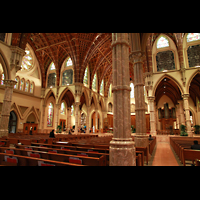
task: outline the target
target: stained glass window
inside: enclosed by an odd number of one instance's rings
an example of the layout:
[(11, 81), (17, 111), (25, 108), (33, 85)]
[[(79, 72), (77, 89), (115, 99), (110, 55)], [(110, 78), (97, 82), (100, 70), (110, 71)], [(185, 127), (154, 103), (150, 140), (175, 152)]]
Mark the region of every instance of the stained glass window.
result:
[(22, 79), (20, 83), (20, 90), (23, 90), (24, 88), (24, 79)]
[(132, 83), (131, 82), (130, 87), (131, 87), (130, 98), (134, 98), (134, 84)]
[(104, 85), (104, 81), (102, 80), (100, 87), (100, 94), (104, 95), (103, 94), (104, 89), (103, 91), (104, 88), (103, 87)]
[(30, 93), (33, 93), (33, 89), (34, 85), (32, 82), (30, 85)]
[(196, 41), (196, 40), (200, 40), (200, 33), (188, 33), (187, 38), (187, 42)]
[(96, 81), (97, 83), (97, 78), (96, 73), (95, 73), (92, 84), (92, 89), (95, 90), (97, 89), (97, 84)]
[(4, 80), (5, 79), (4, 74), (3, 72), (1, 79), (1, 85), (5, 84), (4, 83), (3, 79)]
[(162, 36), (158, 39), (157, 44), (157, 48), (169, 47), (167, 46), (169, 46), (169, 42), (167, 38), (163, 36)]
[(74, 106), (72, 104), (71, 109), (71, 116), (75, 115), (74, 114)]
[(157, 67), (157, 72), (161, 71), (159, 72), (161, 72), (165, 70), (174, 70), (175, 68), (174, 53), (172, 51), (168, 50), (169, 51), (164, 51), (157, 53), (156, 57)]
[(19, 82), (19, 78), (17, 77), (16, 76), (15, 81), (18, 82), (14, 85), (14, 89), (18, 89)]
[(200, 66), (200, 45), (196, 45), (192, 46), (189, 46), (187, 50), (188, 58), (189, 67), (193, 67)]
[(33, 57), (29, 48), (27, 46), (25, 49), (26, 54), (23, 58), (22, 60), (22, 64), (21, 67), (22, 67), (21, 71), (30, 71), (33, 67)]
[(71, 69), (67, 70), (66, 69), (63, 73), (62, 81), (62, 85), (68, 85), (73, 83), (73, 70)]
[(47, 87), (52, 87), (50, 86), (55, 87), (56, 77), (56, 73), (52, 73), (48, 75), (48, 80)]
[(48, 107), (48, 111), (47, 122), (47, 126), (53, 126), (53, 105), (51, 102)]
[(88, 85), (88, 67), (86, 67), (86, 68), (83, 81), (84, 84)]
[(61, 104), (61, 114), (64, 115), (65, 115), (65, 109), (66, 111), (65, 103), (63, 101)]
[(55, 70), (55, 64), (52, 62), (50, 66), (50, 70)]
[(112, 84), (110, 84), (109, 89), (109, 91), (108, 96), (111, 97), (112, 95)]
[(29, 81), (26, 81), (25, 88), (25, 92), (28, 92), (29, 90)]
[(71, 58), (69, 58), (66, 63), (66, 67), (68, 67), (73, 65)]

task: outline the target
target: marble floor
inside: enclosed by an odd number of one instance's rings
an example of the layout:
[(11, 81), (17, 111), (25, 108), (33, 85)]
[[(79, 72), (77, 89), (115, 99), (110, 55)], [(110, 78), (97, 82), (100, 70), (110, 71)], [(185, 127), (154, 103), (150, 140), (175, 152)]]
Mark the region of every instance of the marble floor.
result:
[(156, 154), (151, 156), (153, 156), (153, 161), (151, 166), (179, 166), (179, 165), (172, 151), (169, 143), (167, 142), (158, 142), (156, 146), (155, 153)]

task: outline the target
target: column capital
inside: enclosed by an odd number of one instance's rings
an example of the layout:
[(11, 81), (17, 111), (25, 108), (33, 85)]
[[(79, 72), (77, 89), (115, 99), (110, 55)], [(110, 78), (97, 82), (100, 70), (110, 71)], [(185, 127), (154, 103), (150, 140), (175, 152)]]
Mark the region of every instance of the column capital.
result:
[(75, 106), (79, 106), (81, 103), (82, 102), (75, 102)]
[(155, 96), (149, 96), (147, 97), (148, 101), (154, 101), (155, 100)]
[(145, 58), (145, 53), (144, 52), (139, 50), (140, 51), (135, 51), (130, 53), (129, 58), (130, 61), (134, 64), (139, 63), (143, 63), (143, 61)]
[(182, 97), (184, 99), (188, 99), (190, 95), (188, 94), (183, 94)]
[(20, 48), (16, 46), (10, 46), (10, 49), (12, 53), (11, 55), (10, 62), (10, 69), (12, 72), (12, 69), (15, 69), (16, 72), (20, 70), (21, 68), (22, 59), (25, 54), (26, 56), (25, 50)]
[(14, 80), (4, 80), (4, 84), (6, 87), (10, 87), (13, 88), (13, 86), (18, 82)]

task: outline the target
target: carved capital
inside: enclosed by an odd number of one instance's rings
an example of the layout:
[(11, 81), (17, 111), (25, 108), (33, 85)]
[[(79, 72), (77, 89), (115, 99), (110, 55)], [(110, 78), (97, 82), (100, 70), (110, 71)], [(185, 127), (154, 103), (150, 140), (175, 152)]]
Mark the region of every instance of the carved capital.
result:
[(153, 96), (148, 96), (147, 98), (149, 102), (152, 101), (156, 100), (155, 99), (155, 97)]
[(188, 99), (190, 95), (188, 94), (183, 94), (182, 97), (184, 99)]
[(14, 86), (17, 82), (18, 81), (12, 80), (4, 80), (4, 84), (6, 88), (7, 87), (13, 88)]
[(14, 68), (16, 72), (20, 70), (21, 70), (21, 65), (23, 56), (26, 54), (24, 50), (16, 46), (11, 46), (10, 49), (12, 53), (11, 55), (10, 62), (10, 70), (12, 71)]
[(130, 61), (134, 64), (139, 62), (143, 63), (143, 61), (145, 58), (145, 53), (141, 51), (134, 51), (136, 52), (131, 52), (131, 54), (129, 56)]

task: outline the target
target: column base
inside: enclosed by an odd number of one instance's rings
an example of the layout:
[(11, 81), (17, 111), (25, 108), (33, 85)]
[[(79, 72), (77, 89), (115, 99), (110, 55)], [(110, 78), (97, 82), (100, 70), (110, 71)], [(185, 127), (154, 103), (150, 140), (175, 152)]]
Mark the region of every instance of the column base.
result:
[(193, 135), (192, 131), (187, 131), (188, 135), (188, 137), (193, 137)]
[(109, 153), (109, 166), (136, 166), (136, 161), (135, 144), (132, 139), (133, 138), (112, 138), (112, 141), (110, 142)]
[(143, 135), (139, 135), (139, 133), (137, 136), (137, 133), (134, 140), (135, 142), (135, 146), (138, 147), (144, 147), (148, 146), (148, 141), (149, 143), (148, 139), (148, 135), (144, 135), (143, 133)]
[(8, 136), (8, 130), (6, 129), (0, 129), (0, 137), (4, 136)]
[(156, 136), (157, 134), (157, 132), (155, 131), (150, 131), (151, 136)]

